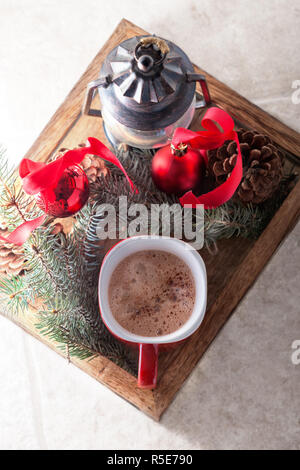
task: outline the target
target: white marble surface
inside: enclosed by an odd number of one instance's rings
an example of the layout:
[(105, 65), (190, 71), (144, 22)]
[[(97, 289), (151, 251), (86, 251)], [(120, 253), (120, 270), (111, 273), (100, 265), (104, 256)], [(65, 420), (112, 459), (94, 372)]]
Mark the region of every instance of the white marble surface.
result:
[[(183, 449), (300, 448), (300, 367), (291, 363), (291, 343), (300, 336), (299, 301), (299, 242), (300, 228), (299, 224), (279, 250), (196, 368), (160, 422), (156, 423), (32, 338), (4, 318), (0, 317), (0, 449), (136, 449), (140, 448)], [(0, 105), (0, 140), (7, 148), (11, 161), (19, 161), (121, 18), (125, 17), (150, 31), (175, 41), (185, 50), (193, 61), (295, 129), (300, 130), (300, 106), (292, 103), (292, 82), (300, 78), (299, 51), (300, 3), (296, 0), (233, 0), (229, 1), (213, 0), (124, 1), (84, 0), (0, 0)]]

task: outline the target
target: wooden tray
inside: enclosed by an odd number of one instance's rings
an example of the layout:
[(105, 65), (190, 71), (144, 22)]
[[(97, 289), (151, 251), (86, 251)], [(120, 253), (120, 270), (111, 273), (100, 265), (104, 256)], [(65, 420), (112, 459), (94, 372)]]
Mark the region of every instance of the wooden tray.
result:
[[(213, 257), (203, 249), (201, 253), (205, 260), (208, 274), (208, 305), (205, 318), (199, 330), (184, 344), (171, 352), (160, 356), (158, 387), (153, 391), (137, 389), (135, 378), (101, 355), (89, 362), (71, 358), (71, 362), (152, 417), (158, 420), (210, 344), (285, 237), (295, 224), (300, 212), (300, 182), (298, 182), (257, 241), (240, 239), (224, 240), (219, 244), (219, 253)], [(46, 162), (59, 147), (75, 147), (89, 136), (94, 136), (105, 141), (100, 118), (81, 116), (81, 108), (87, 83), (97, 78), (102, 61), (109, 51), (122, 41), (136, 35), (147, 34), (145, 31), (126, 20), (122, 20), (50, 121), (26, 155), (28, 158)], [(213, 102), (222, 107), (244, 125), (267, 134), (284, 149), (295, 156), (300, 157), (300, 135), (283, 124), (210, 75), (196, 67), (196, 71), (206, 75)], [(35, 318), (35, 311), (30, 311), (12, 320), (22, 328), (60, 354), (56, 344), (41, 336), (34, 326)], [(199, 129), (200, 119), (199, 114), (194, 121), (193, 126)]]

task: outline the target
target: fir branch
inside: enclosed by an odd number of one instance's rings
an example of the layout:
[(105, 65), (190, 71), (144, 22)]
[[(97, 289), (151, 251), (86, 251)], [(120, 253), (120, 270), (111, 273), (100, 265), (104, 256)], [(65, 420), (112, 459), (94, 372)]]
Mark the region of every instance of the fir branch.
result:
[(2, 220), (5, 219), (6, 225), (10, 228), (14, 228), (20, 224), (20, 222), (25, 222), (26, 218), (21, 208), (16, 187), (16, 177), (14, 173), (14, 169), (8, 165), (5, 149), (0, 146), (0, 217)]
[[(95, 336), (91, 327), (83, 323), (78, 311), (74, 314), (74, 304), (71, 298), (63, 299), (58, 296), (51, 304), (48, 304), (48, 309), (38, 313), (38, 322), (36, 326), (40, 333), (48, 337), (58, 343), (60, 348), (66, 352), (66, 347), (68, 347), (69, 355), (82, 359), (91, 358), (101, 354), (110, 359), (130, 372), (134, 373), (136, 367), (124, 352), (124, 347), (112, 337), (108, 331), (103, 328), (103, 334), (100, 342)], [(70, 312), (72, 312), (72, 320), (70, 323)]]
[(7, 312), (11, 313), (13, 315), (17, 315), (21, 311), (25, 311), (28, 307), (30, 303), (34, 301), (34, 291), (32, 286), (28, 286), (23, 276), (15, 276), (10, 278), (6, 278), (2, 275), (0, 282), (0, 288), (1, 304), (6, 307)]
[[(99, 353), (109, 358), (132, 373), (136, 373), (136, 361), (132, 359), (123, 345), (113, 338), (104, 326), (99, 315), (97, 284), (99, 270), (105, 250), (105, 241), (99, 240), (97, 233), (97, 226), (104, 216), (106, 203), (115, 206), (118, 217), (119, 196), (127, 195), (128, 203), (143, 203), (149, 208), (152, 203), (172, 205), (179, 202), (175, 196), (168, 196), (156, 188), (151, 177), (151, 160), (154, 152), (131, 149), (118, 155), (129, 175), (140, 190), (138, 194), (132, 192), (122, 172), (114, 166), (109, 165), (109, 176), (98, 179), (91, 187), (91, 200), (76, 217), (73, 233), (69, 235), (62, 234), (52, 235), (51, 219), (33, 233), (31, 238), (24, 246), (27, 270), (24, 275), (0, 281), (0, 292), (7, 307), (14, 313), (33, 304), (36, 297), (43, 300), (43, 311), (37, 312), (38, 328), (41, 333), (56, 341), (65, 354), (83, 359), (93, 357)], [(205, 232), (205, 243), (207, 247), (215, 245), (218, 239), (241, 236), (255, 238), (260, 234), (288, 193), (290, 181), (288, 177), (282, 183), (277, 195), (271, 200), (260, 206), (254, 207), (232, 200), (216, 209), (205, 212), (204, 228)], [(0, 217), (4, 216), (8, 228), (14, 228), (23, 220), (39, 215), (40, 211), (33, 202), (22, 190), (16, 190), (15, 179), (0, 150), (0, 181), (5, 182), (0, 187)], [(181, 214), (174, 213), (173, 226), (177, 223)], [(197, 217), (194, 213), (194, 227), (197, 227)]]
[(94, 215), (93, 206), (89, 204), (84, 211), (85, 216), (79, 215), (72, 234), (67, 236), (60, 234), (54, 236), (51, 232), (52, 226), (40, 228), (34, 235), (34, 242), (26, 245), (26, 256), (29, 269), (25, 275), (27, 283), (35, 286), (35, 295), (42, 298), (46, 307), (42, 314), (38, 314), (39, 321), (38, 326), (41, 333), (62, 344), (63, 350), (65, 342), (68, 346), (70, 356), (87, 357), (100, 353), (120, 364), (130, 372), (134, 371), (132, 363), (127, 363), (124, 347), (117, 342), (107, 331), (100, 318), (97, 297), (97, 281), (88, 271), (88, 263), (83, 255), (85, 238)]

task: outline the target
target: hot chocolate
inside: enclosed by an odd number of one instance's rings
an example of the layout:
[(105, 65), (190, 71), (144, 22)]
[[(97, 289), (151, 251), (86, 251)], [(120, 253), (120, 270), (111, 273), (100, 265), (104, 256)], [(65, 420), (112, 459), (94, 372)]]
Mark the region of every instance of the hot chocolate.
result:
[(144, 336), (159, 336), (168, 334), (177, 330), (188, 320), (193, 310), (195, 299), (195, 285), (193, 276), (190, 269), (185, 262), (175, 255), (165, 251), (155, 250), (146, 250), (134, 253), (123, 260), (116, 268), (111, 276), (109, 288), (109, 303), (113, 315), (120, 325), (132, 333)]

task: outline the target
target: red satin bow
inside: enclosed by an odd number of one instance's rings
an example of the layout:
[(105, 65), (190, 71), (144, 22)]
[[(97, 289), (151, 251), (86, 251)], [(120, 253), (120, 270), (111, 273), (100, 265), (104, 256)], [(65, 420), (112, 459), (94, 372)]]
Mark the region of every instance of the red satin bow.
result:
[[(206, 150), (213, 149), (220, 146), (227, 140), (234, 140), (237, 145), (237, 160), (235, 166), (227, 180), (222, 184), (213, 190), (198, 197), (195, 196), (192, 191), (186, 192), (180, 199), (181, 206), (190, 205), (194, 208), (198, 205), (203, 204), (205, 209), (215, 208), (223, 204), (231, 198), (240, 184), (243, 175), (242, 158), (239, 142), (237, 134), (234, 130), (234, 121), (226, 112), (216, 107), (212, 107), (207, 110), (201, 124), (205, 131), (196, 132), (183, 128), (177, 128), (173, 134), (172, 144), (176, 147), (181, 143), (189, 144), (192, 148), (201, 149), (202, 154), (207, 164)], [(217, 127), (216, 122), (222, 129), (222, 131)]]
[(86, 154), (91, 154), (96, 155), (116, 165), (124, 174), (132, 190), (137, 191), (134, 185), (130, 179), (123, 166), (116, 156), (101, 142), (95, 138), (92, 137), (88, 138), (89, 146), (67, 151), (63, 156), (48, 164), (39, 162), (34, 162), (28, 159), (23, 159), (20, 164), (19, 173), (22, 180), (23, 188), (26, 193), (32, 195), (39, 193), (49, 187), (56, 187), (57, 184), (65, 169), (73, 165), (77, 165), (82, 161)]
[[(28, 159), (23, 159), (20, 164), (19, 173), (22, 179), (23, 189), (27, 194), (34, 195), (50, 187), (56, 187), (57, 184), (65, 169), (70, 166), (78, 164), (82, 161), (86, 154), (91, 154), (96, 155), (116, 165), (124, 174), (130, 186), (132, 191), (138, 192), (121, 163), (118, 159), (105, 145), (95, 138), (88, 138), (89, 146), (83, 147), (68, 151), (61, 157), (50, 163), (35, 162)], [(32, 231), (41, 225), (47, 216), (43, 215), (33, 220), (24, 222), (6, 237), (0, 235), (0, 239), (6, 242), (18, 245), (22, 245), (29, 237)]]

